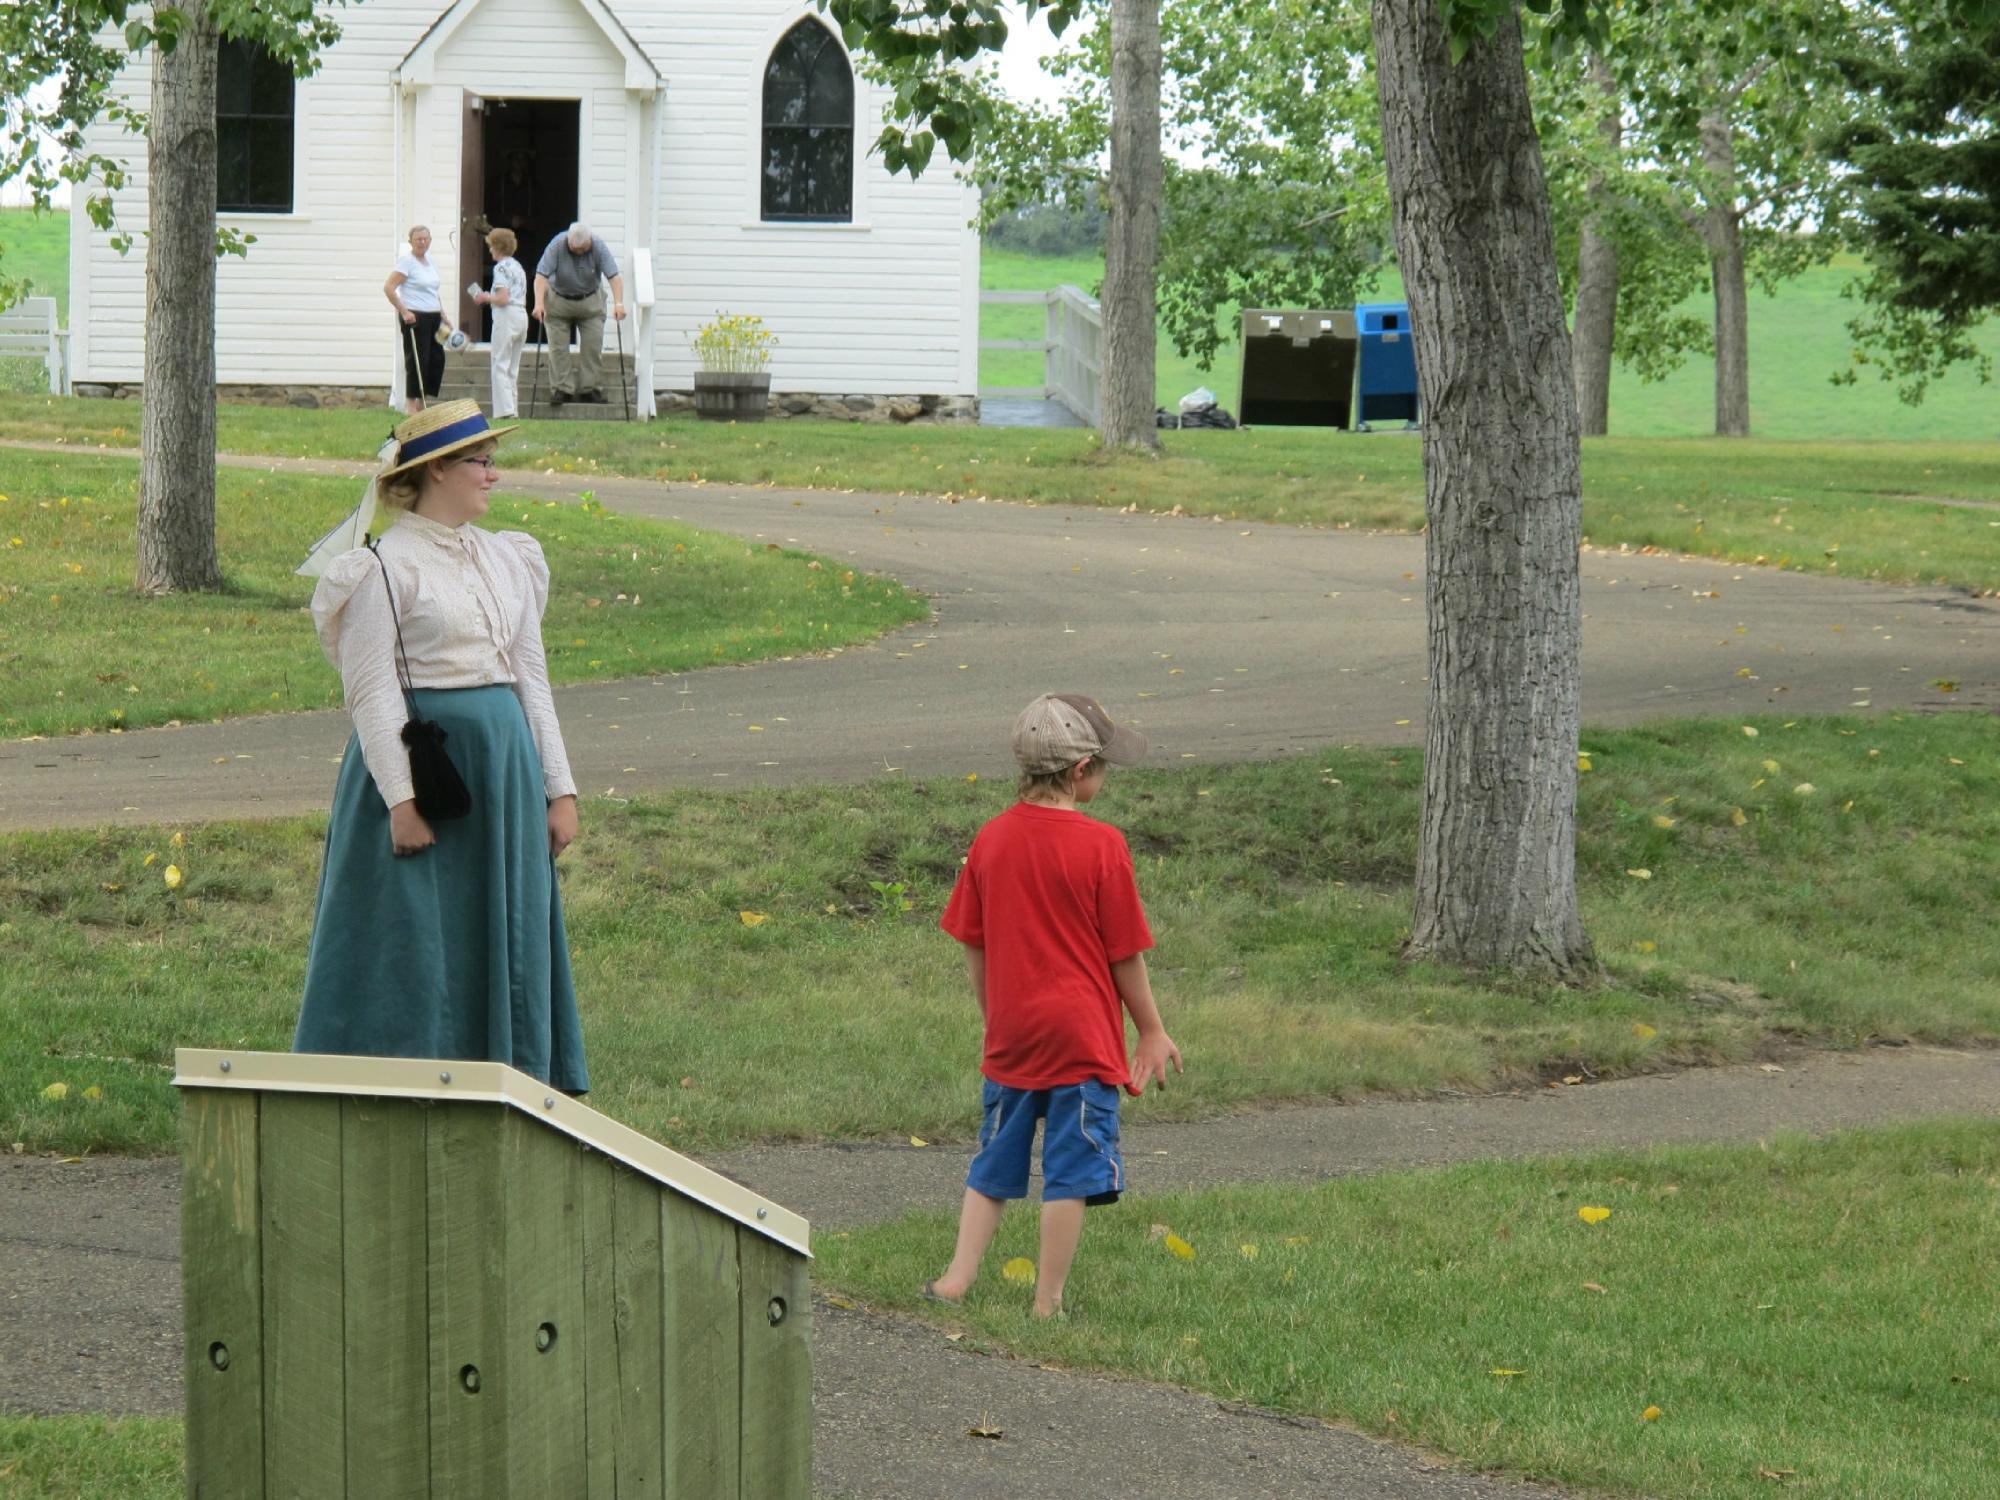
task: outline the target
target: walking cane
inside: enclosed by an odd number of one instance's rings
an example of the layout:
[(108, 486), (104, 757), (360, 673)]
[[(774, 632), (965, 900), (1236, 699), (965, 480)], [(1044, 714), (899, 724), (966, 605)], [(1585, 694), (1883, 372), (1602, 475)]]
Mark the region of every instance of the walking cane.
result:
[(541, 325), (541, 352), (537, 354), (529, 407), (529, 416), (537, 415), (540, 377), (546, 354), (547, 337), (546, 322), (542, 319), (535, 319)]
[(623, 361), (624, 357), (622, 337), (622, 320), (615, 317), (615, 303), (613, 321), (618, 354), (618, 366), (620, 375), (621, 395), (625, 421), (629, 423), (632, 419), (630, 389)]
[(420, 411), (428, 409), (423, 388), (422, 362), (414, 323), (404, 325), (410, 349), (411, 361), (410, 372), (415, 382), (415, 391), (408, 394), (415, 403), (415, 410)]

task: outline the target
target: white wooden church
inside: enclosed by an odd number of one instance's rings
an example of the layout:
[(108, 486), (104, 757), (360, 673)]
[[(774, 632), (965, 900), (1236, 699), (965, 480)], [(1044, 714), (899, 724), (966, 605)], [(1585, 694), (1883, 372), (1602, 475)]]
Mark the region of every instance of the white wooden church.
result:
[[(976, 413), (980, 266), (975, 190), (940, 157), (918, 181), (889, 174), (871, 150), (886, 101), (814, 6), (790, 0), (371, 0), (338, 11), (343, 33), (312, 77), (297, 80), (248, 45), (224, 43), (218, 72), (219, 218), (257, 239), (247, 257), (218, 264), (218, 382), (228, 392), (347, 402), (401, 397), (396, 318), (381, 290), (413, 224), (431, 228), (449, 317), (480, 339), (485, 315), (462, 290), (491, 271), (480, 233), (486, 225), (514, 227), (529, 276), (544, 246), (576, 219), (589, 224), (617, 256), (636, 315), (621, 331), (647, 389), (674, 392), (692, 386), (691, 332), (719, 312), (761, 315), (780, 341), (771, 362), (773, 405), (789, 392), (863, 410), (920, 400), (927, 415), (964, 420)], [(71, 216), (71, 377), (84, 389), (113, 390), (142, 380), (146, 298), (143, 250), (123, 255), (81, 213)], [(135, 162), (131, 183), (115, 204), (121, 228), (143, 227), (147, 214), (143, 145), (100, 123), (90, 145)], [(142, 109), (149, 80), (144, 57), (121, 80)]]

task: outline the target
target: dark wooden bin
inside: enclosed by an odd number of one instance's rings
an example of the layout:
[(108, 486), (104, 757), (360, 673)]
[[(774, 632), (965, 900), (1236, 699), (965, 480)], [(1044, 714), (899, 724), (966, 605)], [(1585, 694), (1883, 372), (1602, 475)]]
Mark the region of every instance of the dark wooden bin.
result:
[(183, 1256), (189, 1494), (199, 1500), (446, 1500), (582, 1500), (684, 1497), (805, 1500), (811, 1489), (809, 1228), (801, 1217), (516, 1071), (498, 1064), (181, 1050), (176, 1081), (184, 1091)]

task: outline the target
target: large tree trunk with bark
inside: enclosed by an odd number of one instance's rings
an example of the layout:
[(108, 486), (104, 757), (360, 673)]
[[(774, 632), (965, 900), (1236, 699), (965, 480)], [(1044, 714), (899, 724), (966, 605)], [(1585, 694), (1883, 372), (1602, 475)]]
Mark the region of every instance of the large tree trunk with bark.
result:
[[(1576, 394), (1584, 436), (1602, 436), (1608, 432), (1608, 414), (1619, 283), (1618, 251), (1599, 210), (1586, 217), (1580, 231), (1577, 289), (1573, 333), (1573, 363)], [(1603, 97), (1604, 111), (1599, 120), (1599, 134), (1614, 157), (1623, 142), (1616, 81), (1609, 64), (1601, 54), (1592, 53), (1588, 66), (1590, 81)], [(1593, 205), (1601, 205), (1611, 189), (1601, 175), (1589, 185)]]
[(1159, 0), (1112, 0), (1112, 101), (1099, 426), (1106, 447), (1159, 448), (1156, 419), (1157, 269), (1163, 180), (1160, 95), (1162, 63)]
[(216, 68), (218, 36), (204, 0), (179, 0), (183, 20), (173, 50), (156, 50), (151, 88), (148, 164), (149, 227), (137, 583), (149, 593), (214, 590), (222, 586), (215, 537)]
[(1726, 113), (1718, 108), (1703, 114), (1699, 123), (1704, 165), (1709, 179), (1707, 200), (1701, 227), (1710, 258), (1715, 312), (1715, 431), (1718, 436), (1746, 436), (1750, 434), (1747, 280), (1737, 201), (1733, 127)]
[(1580, 435), (1552, 225), (1517, 22), (1509, 18), (1454, 66), (1438, 0), (1373, 0), (1381, 106), (1397, 247), (1411, 310), (1425, 432), (1429, 692), (1425, 776), (1411, 956), (1589, 983), (1599, 972), (1577, 908), (1575, 821), (1580, 679)]

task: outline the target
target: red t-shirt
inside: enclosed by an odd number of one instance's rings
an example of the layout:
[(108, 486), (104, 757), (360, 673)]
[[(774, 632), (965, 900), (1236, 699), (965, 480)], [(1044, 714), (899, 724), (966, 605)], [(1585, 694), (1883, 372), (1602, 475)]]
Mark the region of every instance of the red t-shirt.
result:
[(1020, 803), (981, 828), (940, 923), (948, 934), (985, 952), (987, 1002), (983, 1074), (997, 1084), (1024, 1089), (1054, 1088), (1093, 1079), (1120, 1086), (1130, 1078), (1124, 1016), (1110, 966), (1153, 946), (1126, 840), (1117, 829), (1072, 810)]

